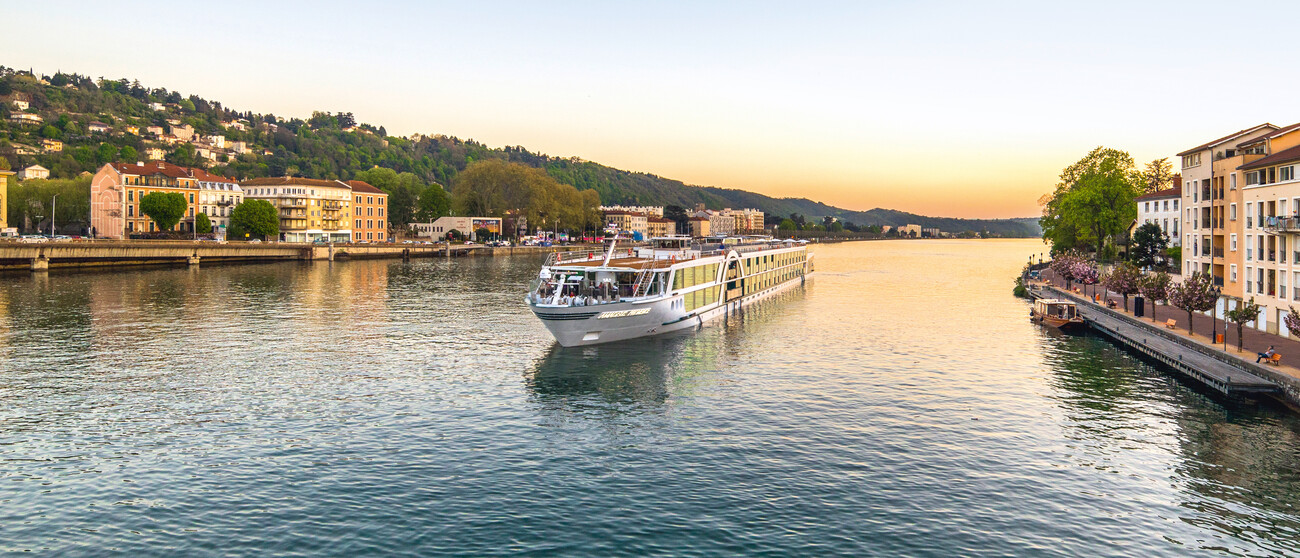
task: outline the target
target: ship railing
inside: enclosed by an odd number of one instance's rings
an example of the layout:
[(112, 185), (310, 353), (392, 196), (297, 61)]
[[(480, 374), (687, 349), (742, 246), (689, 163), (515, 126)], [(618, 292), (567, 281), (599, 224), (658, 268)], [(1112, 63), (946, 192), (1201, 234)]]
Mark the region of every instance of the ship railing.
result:
[[(546, 266), (578, 261), (600, 261), (604, 259), (607, 252), (599, 250), (587, 250), (583, 251), (555, 252), (549, 254), (544, 264)], [(613, 259), (631, 257), (635, 256), (632, 248), (614, 250)]]

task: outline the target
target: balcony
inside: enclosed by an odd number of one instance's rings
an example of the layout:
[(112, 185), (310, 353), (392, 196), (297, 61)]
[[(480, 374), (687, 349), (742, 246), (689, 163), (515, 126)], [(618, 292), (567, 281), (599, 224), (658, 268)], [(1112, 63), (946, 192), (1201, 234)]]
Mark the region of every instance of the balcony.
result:
[(284, 207), (286, 208), (280, 208), (280, 218), (294, 218), (305, 219), (307, 216), (305, 209), (290, 208)]
[(1276, 233), (1300, 232), (1300, 217), (1268, 217), (1262, 220), (1263, 227), (1267, 232)]
[(1223, 277), (1219, 276), (1215, 276), (1213, 279), (1213, 283), (1215, 286), (1222, 287), (1224, 286), (1224, 281)]
[(327, 200), (322, 202), (322, 207), (327, 210), (338, 210), (342, 209), (342, 202), (329, 200)]
[(1221, 248), (1215, 248), (1213, 251), (1215, 259), (1216, 258), (1223, 258), (1224, 256), (1224, 250)]
[(1300, 287), (1293, 287), (1293, 300), (1300, 300)]

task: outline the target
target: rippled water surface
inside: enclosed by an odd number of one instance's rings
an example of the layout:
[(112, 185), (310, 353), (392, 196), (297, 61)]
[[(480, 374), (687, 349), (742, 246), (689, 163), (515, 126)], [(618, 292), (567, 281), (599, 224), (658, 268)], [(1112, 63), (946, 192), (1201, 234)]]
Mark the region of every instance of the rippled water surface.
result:
[(541, 257), (285, 264), (0, 278), (0, 552), (157, 555), (750, 555), (1025, 555), (1048, 556), (1300, 555), (1300, 420), (1275, 405), (1225, 402), (1204, 395), (1096, 338), (1062, 336), (1030, 324), (1025, 303), (1010, 296), (1011, 280), (1029, 255), (1043, 251), (1036, 241), (916, 241), (816, 246), (817, 275), (807, 284), (695, 333), (590, 348), (560, 349), (520, 303)]

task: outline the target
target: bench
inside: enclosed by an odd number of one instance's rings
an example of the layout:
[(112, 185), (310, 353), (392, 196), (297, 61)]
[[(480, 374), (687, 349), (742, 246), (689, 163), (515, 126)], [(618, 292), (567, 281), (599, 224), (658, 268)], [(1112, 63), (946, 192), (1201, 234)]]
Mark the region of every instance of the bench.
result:
[(1281, 361), (1282, 355), (1278, 353), (1274, 353), (1270, 358), (1264, 360), (1264, 362), (1275, 366), (1279, 366)]
[(1165, 323), (1165, 327), (1169, 329), (1175, 329), (1176, 327), (1176, 320), (1171, 318), (1172, 319), (1168, 319)]
[(1117, 304), (1114, 300), (1108, 299), (1106, 301), (1106, 305), (1107, 307), (1112, 309), (1117, 308)]

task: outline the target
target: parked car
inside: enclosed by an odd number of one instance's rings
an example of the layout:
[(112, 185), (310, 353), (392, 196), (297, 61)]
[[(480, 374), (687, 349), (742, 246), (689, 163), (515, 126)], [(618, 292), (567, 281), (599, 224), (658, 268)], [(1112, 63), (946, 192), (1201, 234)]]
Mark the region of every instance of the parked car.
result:
[(22, 235), (19, 240), (26, 243), (41, 243), (46, 242), (49, 240), (46, 236), (40, 235)]

